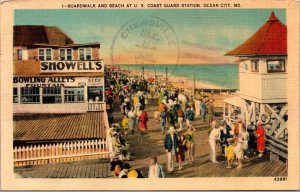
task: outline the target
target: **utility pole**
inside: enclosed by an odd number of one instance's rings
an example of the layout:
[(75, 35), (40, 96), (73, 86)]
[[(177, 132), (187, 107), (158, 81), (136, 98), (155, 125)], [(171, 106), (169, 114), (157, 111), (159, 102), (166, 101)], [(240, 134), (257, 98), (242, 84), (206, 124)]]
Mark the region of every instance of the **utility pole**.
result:
[(167, 89), (168, 81), (168, 68), (166, 66), (166, 87)]
[(155, 66), (155, 83), (157, 81), (156, 68)]
[(196, 87), (195, 78), (195, 73), (194, 73), (193, 86), (193, 97), (195, 97), (195, 91)]
[(142, 77), (144, 81), (144, 65), (142, 68)]

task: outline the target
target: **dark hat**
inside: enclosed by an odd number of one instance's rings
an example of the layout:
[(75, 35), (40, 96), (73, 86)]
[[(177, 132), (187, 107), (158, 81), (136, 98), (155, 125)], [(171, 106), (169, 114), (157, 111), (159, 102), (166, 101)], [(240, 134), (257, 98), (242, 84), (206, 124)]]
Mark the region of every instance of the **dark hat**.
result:
[(122, 166), (122, 169), (130, 169), (132, 167), (127, 163), (123, 163), (125, 164), (122, 164), (121, 168)]

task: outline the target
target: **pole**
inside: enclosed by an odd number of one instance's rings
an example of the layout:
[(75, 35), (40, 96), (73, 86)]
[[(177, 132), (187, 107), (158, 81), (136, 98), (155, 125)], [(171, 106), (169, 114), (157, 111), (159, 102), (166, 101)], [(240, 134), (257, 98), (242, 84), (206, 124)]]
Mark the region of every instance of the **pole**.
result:
[(156, 68), (155, 66), (155, 83), (157, 81)]
[(196, 87), (195, 78), (195, 72), (194, 74), (193, 87), (193, 97), (195, 97), (195, 91)]
[(166, 66), (166, 87), (167, 89), (168, 81), (168, 68)]
[(144, 65), (142, 68), (142, 77), (144, 81)]

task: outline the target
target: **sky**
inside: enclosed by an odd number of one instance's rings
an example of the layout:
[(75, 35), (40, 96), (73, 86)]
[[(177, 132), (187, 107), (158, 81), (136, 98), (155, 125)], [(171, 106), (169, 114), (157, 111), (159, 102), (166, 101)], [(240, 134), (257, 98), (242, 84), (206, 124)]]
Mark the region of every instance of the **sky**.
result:
[[(36, 25), (57, 26), (77, 43), (85, 43), (100, 42), (101, 46), (101, 56), (106, 64), (134, 64), (138, 63), (177, 64), (186, 64), (233, 63), (237, 58), (229, 57), (223, 55), (228, 51), (236, 47), (245, 41), (259, 29), (268, 19), (273, 10), (282, 23), (286, 24), (286, 13), (285, 9), (191, 9), (187, 10), (181, 9), (154, 9), (142, 10), (134, 9), (114, 10), (110, 9), (96, 10), (79, 9), (77, 10), (16, 10), (14, 20), (15, 25)], [(151, 21), (156, 22), (156, 26), (149, 26)], [(148, 25), (144, 23), (148, 21)]]

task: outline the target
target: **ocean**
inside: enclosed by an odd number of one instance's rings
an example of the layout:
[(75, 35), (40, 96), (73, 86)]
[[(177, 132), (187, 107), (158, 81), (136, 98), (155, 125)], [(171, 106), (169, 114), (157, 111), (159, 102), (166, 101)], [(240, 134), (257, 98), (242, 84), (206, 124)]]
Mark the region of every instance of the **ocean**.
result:
[(167, 64), (169, 65), (161, 64), (123, 64), (119, 66), (123, 69), (131, 69), (142, 70), (143, 66), (145, 71), (154, 71), (156, 70), (157, 74), (165, 74), (167, 66), (168, 70), (168, 76), (178, 76), (187, 78), (193, 80), (195, 73), (195, 80), (200, 81), (206, 83), (214, 84), (223, 88), (232, 89), (239, 89), (239, 69), (238, 65), (234, 64)]

